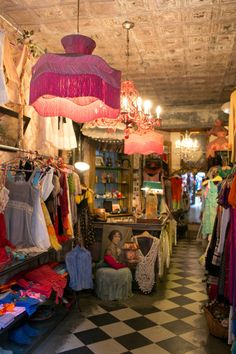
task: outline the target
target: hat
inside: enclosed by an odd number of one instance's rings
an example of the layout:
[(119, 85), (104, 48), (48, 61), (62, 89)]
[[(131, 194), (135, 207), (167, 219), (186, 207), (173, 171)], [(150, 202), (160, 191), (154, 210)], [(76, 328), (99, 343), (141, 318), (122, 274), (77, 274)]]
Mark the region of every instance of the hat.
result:
[(216, 176), (212, 179), (210, 180), (213, 182), (221, 182), (222, 181), (222, 177), (218, 175)]

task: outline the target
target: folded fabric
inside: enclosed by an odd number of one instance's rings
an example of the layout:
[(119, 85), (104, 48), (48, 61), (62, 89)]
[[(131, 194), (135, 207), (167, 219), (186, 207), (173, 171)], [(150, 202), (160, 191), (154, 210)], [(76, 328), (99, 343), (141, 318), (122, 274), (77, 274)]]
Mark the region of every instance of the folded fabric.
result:
[(6, 296), (0, 299), (0, 304), (13, 303), (16, 298), (16, 295), (15, 295), (11, 293), (7, 293)]
[(27, 313), (29, 316), (36, 312), (39, 302), (40, 304), (39, 300), (27, 297), (23, 297), (25, 298), (19, 298), (16, 302), (16, 306), (23, 307), (25, 307), (25, 309)]
[(30, 337), (35, 337), (39, 335), (40, 333), (41, 332), (37, 329), (32, 327), (27, 323), (26, 323), (21, 327), (25, 334)]
[(7, 303), (0, 305), (0, 316), (1, 316), (8, 312), (13, 312), (15, 305), (14, 303)]
[(109, 255), (105, 255), (104, 257), (104, 261), (111, 267), (115, 269), (119, 269), (127, 267), (126, 265), (121, 263), (117, 262), (115, 258)]
[(35, 283), (37, 283), (30, 287), (32, 291), (38, 292), (46, 296), (46, 297), (50, 297), (52, 289), (56, 292), (56, 303), (58, 303), (59, 298), (63, 298), (64, 288), (66, 287), (67, 281), (65, 278), (58, 274), (47, 265), (44, 265), (24, 275), (26, 279)]
[(11, 331), (9, 334), (9, 339), (15, 343), (17, 344), (24, 345), (29, 345), (31, 343), (31, 339), (24, 331), (22, 327), (20, 327), (16, 329)]
[(12, 314), (15, 318), (16, 317), (20, 315), (22, 313), (26, 311), (25, 307), (21, 306), (23, 307), (15, 306), (13, 311)]
[(0, 329), (7, 327), (8, 325), (14, 321), (14, 316), (12, 314), (8, 313), (2, 316), (0, 316)]

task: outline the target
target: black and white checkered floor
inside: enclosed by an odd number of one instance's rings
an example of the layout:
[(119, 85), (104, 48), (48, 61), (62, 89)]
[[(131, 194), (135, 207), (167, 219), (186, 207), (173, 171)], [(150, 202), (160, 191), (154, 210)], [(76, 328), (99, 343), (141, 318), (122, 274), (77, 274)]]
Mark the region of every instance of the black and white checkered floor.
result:
[(206, 325), (204, 315), (201, 309), (202, 305), (207, 298), (205, 293), (204, 272), (198, 261), (201, 251), (200, 245), (195, 241), (180, 240), (172, 255), (171, 266), (165, 280), (160, 283), (152, 294), (146, 295), (135, 293), (129, 300), (122, 302), (103, 302), (92, 295), (88, 295), (81, 299), (82, 313), (74, 310), (48, 339), (43, 347), (38, 349), (35, 353), (87, 354), (91, 353), (102, 354), (114, 354), (123, 353), (146, 354), (223, 354), (230, 353), (230, 347), (223, 341), (209, 335)]

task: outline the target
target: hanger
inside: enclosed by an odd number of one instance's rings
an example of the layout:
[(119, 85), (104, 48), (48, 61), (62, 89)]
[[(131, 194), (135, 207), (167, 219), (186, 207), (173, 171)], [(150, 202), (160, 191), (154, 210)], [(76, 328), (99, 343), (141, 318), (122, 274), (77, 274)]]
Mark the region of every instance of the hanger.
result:
[(155, 237), (151, 235), (148, 231), (144, 231), (143, 233), (139, 235), (135, 235), (136, 238), (146, 237), (151, 238), (155, 238)]

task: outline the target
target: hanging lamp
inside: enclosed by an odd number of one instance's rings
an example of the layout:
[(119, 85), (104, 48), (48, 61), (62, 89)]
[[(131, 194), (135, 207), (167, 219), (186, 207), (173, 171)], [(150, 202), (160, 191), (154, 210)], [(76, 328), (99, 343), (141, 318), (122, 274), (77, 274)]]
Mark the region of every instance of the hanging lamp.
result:
[(120, 94), (121, 72), (111, 67), (100, 57), (92, 54), (96, 44), (94, 40), (86, 36), (79, 34), (79, 0), (78, 1), (77, 30), (77, 34), (68, 35), (62, 38), (61, 42), (65, 50), (65, 54), (60, 54), (46, 53), (42, 55), (32, 69), (32, 78), (30, 84), (30, 103), (41, 116), (64, 116), (80, 123), (89, 121), (103, 117), (114, 119), (118, 117), (120, 109)]
[(163, 146), (164, 140), (163, 135), (155, 131), (150, 131), (143, 134), (141, 134), (134, 132), (130, 134), (128, 139), (125, 140), (124, 145), (124, 153), (129, 155), (134, 154), (139, 154), (146, 155), (154, 153), (161, 155), (163, 154)]

